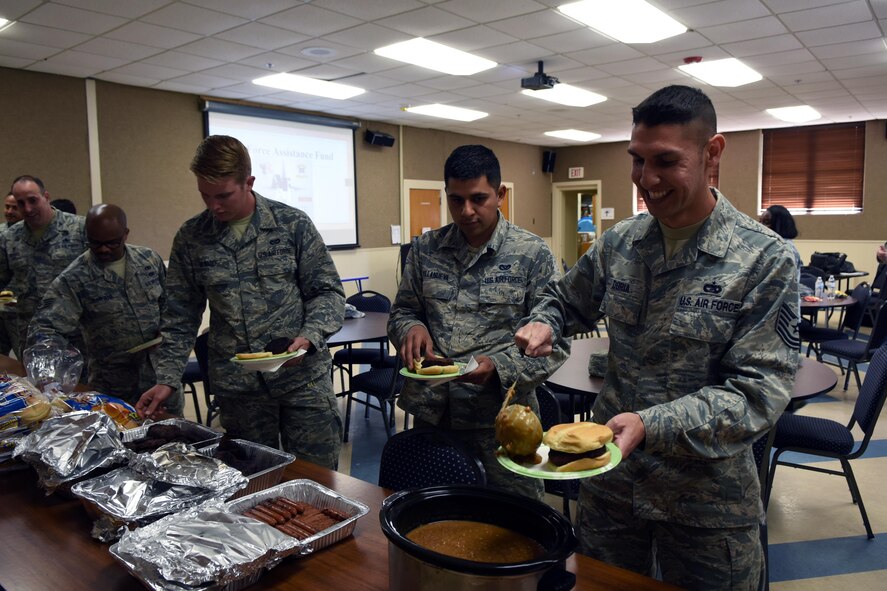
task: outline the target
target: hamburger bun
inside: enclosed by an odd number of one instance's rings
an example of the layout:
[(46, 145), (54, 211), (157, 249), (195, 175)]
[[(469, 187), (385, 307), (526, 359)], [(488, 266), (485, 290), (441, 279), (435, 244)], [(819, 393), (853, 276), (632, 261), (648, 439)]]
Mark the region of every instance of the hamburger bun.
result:
[(430, 376), (457, 373), (459, 368), (452, 359), (444, 358), (425, 359), (424, 356), (413, 360), (413, 372), (417, 374)]
[(0, 291), (0, 298), (10, 298), (14, 297), (14, 293), (12, 291), (8, 290), (4, 290)]
[(609, 427), (590, 422), (579, 422), (555, 425), (544, 435), (543, 443), (549, 447), (549, 462), (556, 466), (556, 470), (560, 472), (589, 470), (601, 467), (609, 463), (610, 459), (610, 453), (605, 447), (613, 438), (613, 432)]
[(273, 353), (269, 351), (262, 351), (264, 352), (248, 353), (238, 353), (235, 355), (237, 359), (242, 360), (249, 360), (267, 358), (273, 356)]

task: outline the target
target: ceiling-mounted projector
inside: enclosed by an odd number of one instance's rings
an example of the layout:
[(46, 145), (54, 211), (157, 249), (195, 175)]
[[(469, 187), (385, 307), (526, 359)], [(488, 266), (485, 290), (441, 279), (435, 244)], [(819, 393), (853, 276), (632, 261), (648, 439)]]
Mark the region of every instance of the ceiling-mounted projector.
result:
[(538, 71), (531, 77), (521, 79), (521, 86), (523, 89), (536, 90), (541, 90), (550, 89), (559, 82), (557, 78), (547, 75), (543, 71), (543, 61), (538, 61)]

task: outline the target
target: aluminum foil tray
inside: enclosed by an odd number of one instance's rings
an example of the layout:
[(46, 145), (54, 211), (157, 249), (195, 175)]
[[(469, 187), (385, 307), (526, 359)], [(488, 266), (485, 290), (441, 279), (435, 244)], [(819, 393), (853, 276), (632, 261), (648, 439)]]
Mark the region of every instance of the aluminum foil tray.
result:
[(171, 425), (179, 427), (186, 434), (195, 440), (189, 444), (197, 448), (201, 448), (209, 445), (215, 442), (222, 438), (223, 434), (215, 431), (199, 423), (177, 418), (163, 420), (148, 424), (121, 432), (121, 438), (124, 443), (128, 443), (146, 437), (149, 427), (154, 424)]
[[(252, 474), (244, 474), (249, 478), (249, 483), (246, 488), (240, 490), (231, 497), (232, 500), (272, 487), (280, 483), (286, 466), (296, 460), (294, 455), (253, 442), (239, 439), (230, 440), (245, 450), (249, 461), (254, 462), (260, 466), (260, 470)], [(198, 452), (214, 457), (220, 442), (216, 442), (210, 446), (198, 448)]]
[(352, 535), (358, 519), (367, 514), (369, 510), (368, 506), (358, 501), (349, 499), (311, 480), (301, 479), (289, 481), (233, 501), (229, 501), (226, 505), (230, 511), (241, 514), (264, 501), (278, 497), (284, 497), (294, 501), (308, 503), (320, 509), (332, 508), (348, 516), (345, 520), (302, 541), (307, 547), (316, 551), (338, 542)]

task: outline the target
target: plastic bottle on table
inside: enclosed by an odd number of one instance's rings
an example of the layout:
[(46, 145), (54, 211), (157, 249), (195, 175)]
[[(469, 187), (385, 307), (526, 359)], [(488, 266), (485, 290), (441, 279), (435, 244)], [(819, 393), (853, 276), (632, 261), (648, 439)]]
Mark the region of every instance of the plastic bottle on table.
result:
[(821, 277), (817, 277), (815, 284), (814, 291), (814, 296), (818, 298), (823, 298), (824, 286), (823, 281)]
[(828, 294), (828, 298), (834, 298), (836, 294), (836, 283), (834, 275), (829, 275), (827, 282)]

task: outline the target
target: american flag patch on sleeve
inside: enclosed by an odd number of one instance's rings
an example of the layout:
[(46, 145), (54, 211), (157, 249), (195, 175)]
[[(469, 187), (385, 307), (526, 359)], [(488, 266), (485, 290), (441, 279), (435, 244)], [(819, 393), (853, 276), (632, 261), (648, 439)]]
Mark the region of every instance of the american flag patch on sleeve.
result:
[(800, 350), (801, 344), (798, 328), (799, 319), (796, 313), (788, 304), (783, 303), (779, 311), (776, 324), (776, 331), (785, 344), (792, 348)]

